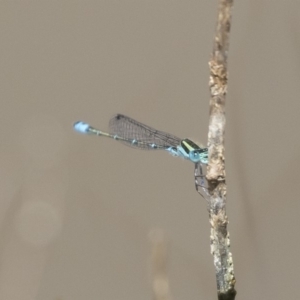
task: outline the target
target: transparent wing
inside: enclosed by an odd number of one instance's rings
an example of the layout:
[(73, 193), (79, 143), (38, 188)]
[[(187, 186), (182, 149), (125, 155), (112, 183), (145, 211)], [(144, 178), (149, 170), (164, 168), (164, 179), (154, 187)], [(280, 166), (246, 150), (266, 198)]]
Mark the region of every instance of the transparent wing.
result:
[[(109, 130), (112, 135), (116, 135), (125, 139), (125, 141), (120, 141), (129, 146), (136, 147), (143, 149), (165, 149), (171, 147), (175, 147), (180, 145), (181, 139), (175, 136), (155, 129), (141, 123), (133, 119), (123, 115), (117, 114), (110, 120), (109, 125)], [(132, 143), (133, 139), (137, 143)], [(154, 144), (157, 147), (153, 147)]]

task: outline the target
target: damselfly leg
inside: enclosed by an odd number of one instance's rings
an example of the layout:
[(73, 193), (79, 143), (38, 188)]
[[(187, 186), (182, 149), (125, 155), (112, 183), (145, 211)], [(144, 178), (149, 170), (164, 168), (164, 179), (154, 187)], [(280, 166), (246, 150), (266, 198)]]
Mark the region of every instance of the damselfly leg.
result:
[(199, 162), (197, 163), (195, 163), (195, 170), (194, 174), (195, 178), (195, 187), (198, 193), (205, 199), (209, 196), (207, 180), (206, 179), (205, 173), (207, 173), (202, 169), (205, 168), (206, 170), (206, 164), (205, 166)]

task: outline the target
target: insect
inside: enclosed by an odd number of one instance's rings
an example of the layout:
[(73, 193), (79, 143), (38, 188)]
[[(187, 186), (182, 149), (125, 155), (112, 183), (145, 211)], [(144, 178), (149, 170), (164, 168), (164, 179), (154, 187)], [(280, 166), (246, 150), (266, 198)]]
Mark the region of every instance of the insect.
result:
[[(157, 130), (122, 114), (117, 114), (110, 119), (109, 126), (109, 133), (101, 131), (84, 122), (80, 121), (74, 123), (74, 129), (79, 132), (84, 134), (108, 137), (121, 142), (125, 145), (144, 150), (162, 150), (166, 151), (172, 155), (177, 157), (181, 157), (194, 163), (195, 165), (195, 182), (197, 191), (201, 194), (198, 189), (198, 187), (203, 187), (203, 179), (204, 177), (202, 169), (202, 165), (206, 165), (208, 162), (208, 149), (199, 146), (191, 140), (186, 138), (185, 139), (181, 139), (171, 134)], [(199, 177), (201, 182), (198, 183)]]

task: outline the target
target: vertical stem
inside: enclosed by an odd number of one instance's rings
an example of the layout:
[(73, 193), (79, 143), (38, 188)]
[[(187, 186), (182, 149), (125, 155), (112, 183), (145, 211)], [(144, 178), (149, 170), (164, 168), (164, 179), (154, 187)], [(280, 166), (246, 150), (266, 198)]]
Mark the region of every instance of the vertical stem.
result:
[(209, 159), (206, 178), (207, 178), (209, 195), (208, 202), (209, 217), (211, 226), (211, 252), (214, 258), (214, 262), (216, 273), (218, 295), (219, 299), (234, 299), (236, 294), (234, 287), (235, 283), (232, 255), (230, 251), (230, 244), (229, 233), (227, 230), (228, 219), (226, 215), (226, 193), (225, 170), (224, 143), (225, 121), (225, 99), (227, 91), (227, 60), (229, 41), (229, 35), (231, 24), (231, 13), (233, 0), (220, 0), (218, 14), (218, 19), (214, 41), (212, 57), (209, 63), (210, 69), (210, 77), (209, 84), (211, 97), (210, 102), (210, 112), (208, 137)]
[(150, 239), (152, 244), (152, 260), (151, 258), (152, 263), (153, 293), (153, 300), (171, 300), (167, 270), (167, 243), (164, 234), (161, 230), (153, 230), (150, 235)]

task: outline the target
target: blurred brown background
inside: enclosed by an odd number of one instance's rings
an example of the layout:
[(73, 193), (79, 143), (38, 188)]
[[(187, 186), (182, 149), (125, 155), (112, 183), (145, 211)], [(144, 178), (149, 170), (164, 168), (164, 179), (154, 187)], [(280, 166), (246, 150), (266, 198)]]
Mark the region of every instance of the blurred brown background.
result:
[[(84, 120), (105, 131), (111, 115), (123, 113), (158, 129), (206, 143), (208, 120), (208, 64), (216, 20), (217, 1), (141, 0), (0, 1), (0, 95), (1, 103), (0, 198), (0, 300), (45, 300), (152, 299), (149, 231), (162, 229), (168, 241), (168, 272), (172, 299), (216, 299), (216, 287), (213, 263), (210, 253), (208, 216), (205, 203), (194, 190), (193, 164), (160, 152), (137, 151), (111, 140), (94, 138), (77, 134), (72, 129), (73, 121)], [(226, 154), (229, 226), (237, 283), (238, 299), (297, 299), (299, 287), (299, 196), (296, 189), (299, 182), (299, 65), (299, 19), (300, 3), (296, 1), (236, 1), (230, 43), (229, 66), (229, 90), (227, 101)]]

